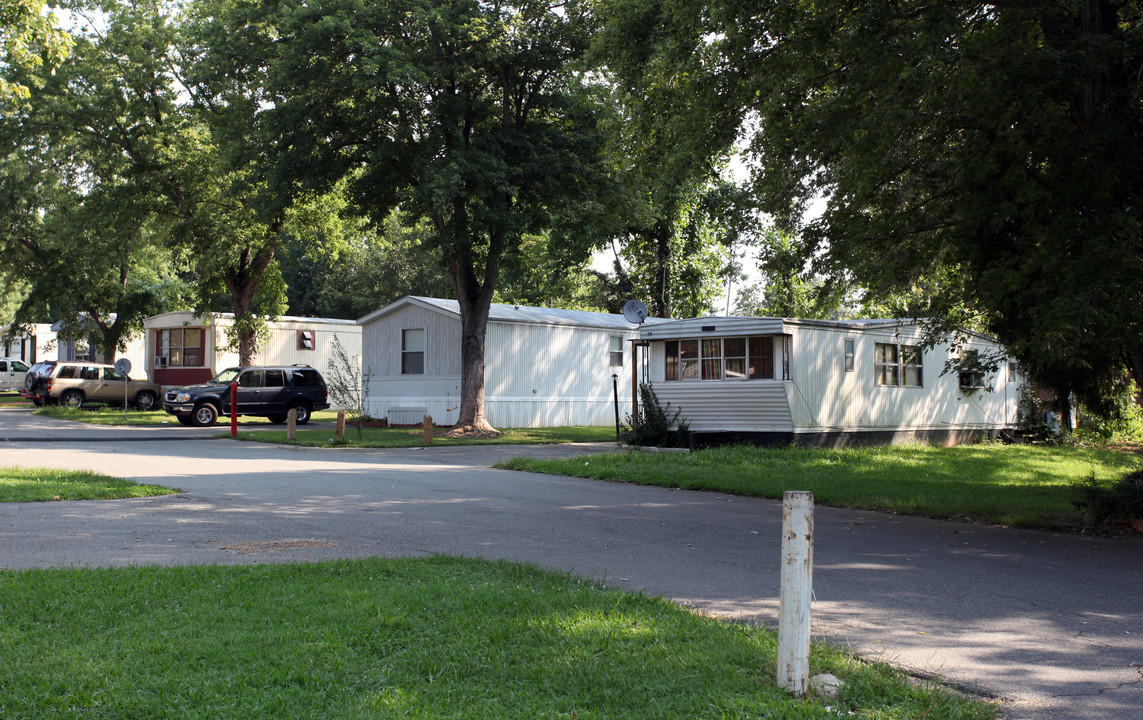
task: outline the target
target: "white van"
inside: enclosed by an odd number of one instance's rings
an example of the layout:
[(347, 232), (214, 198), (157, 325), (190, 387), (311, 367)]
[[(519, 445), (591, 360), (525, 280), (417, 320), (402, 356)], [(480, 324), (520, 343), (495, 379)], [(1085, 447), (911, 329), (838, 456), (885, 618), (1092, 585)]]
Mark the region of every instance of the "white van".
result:
[(0, 358), (0, 392), (18, 391), (24, 387), (25, 379), (29, 366), (21, 360), (13, 358)]

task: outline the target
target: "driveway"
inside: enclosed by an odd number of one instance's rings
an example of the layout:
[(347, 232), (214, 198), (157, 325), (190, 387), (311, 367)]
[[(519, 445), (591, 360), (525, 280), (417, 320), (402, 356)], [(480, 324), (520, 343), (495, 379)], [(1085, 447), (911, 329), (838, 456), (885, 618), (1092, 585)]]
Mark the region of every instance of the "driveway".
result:
[[(304, 449), (207, 439), (183, 428), (99, 429), (31, 416), (26, 411), (0, 410), (0, 464), (79, 468), (177, 487), (179, 495), (138, 500), (0, 505), (0, 566), (12, 568), (154, 564), (285, 562), (361, 556), (422, 556), (438, 553), (510, 559), (601, 578), (613, 586), (659, 594), (701, 611), (748, 622), (776, 625), (781, 508), (778, 502), (494, 470), (489, 465), (510, 454), (575, 455), (599, 448), (567, 446), (456, 448), (372, 451)], [(1004, 698), (1007, 718), (1143, 720), (1143, 543), (1013, 530), (820, 507), (815, 512), (814, 635), (852, 648), (855, 652)]]

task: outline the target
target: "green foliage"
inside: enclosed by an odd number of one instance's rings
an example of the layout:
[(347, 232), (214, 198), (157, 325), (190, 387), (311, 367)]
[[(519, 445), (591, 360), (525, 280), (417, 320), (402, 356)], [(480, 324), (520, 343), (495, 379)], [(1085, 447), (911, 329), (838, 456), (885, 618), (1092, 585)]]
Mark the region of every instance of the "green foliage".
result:
[(549, 233), (538, 235), (527, 235), (521, 238), (519, 252), (505, 259), (494, 300), (500, 303), (606, 312), (612, 308), (609, 282), (598, 273), (588, 268), (586, 262), (577, 262), (575, 258), (566, 255), (564, 246)]
[(1119, 521), (1143, 520), (1143, 470), (1135, 470), (1125, 474), (1113, 487), (1107, 487), (1097, 481), (1093, 472), (1086, 481), (1077, 486), (1076, 498), (1071, 503), (1083, 512), (1086, 522), (1096, 526), (1107, 526)]
[[(460, 424), (486, 426), (482, 406), (484, 331), (503, 260), (519, 252), (522, 238), (556, 226), (571, 227), (602, 173), (596, 99), (581, 62), (594, 26), (588, 3), (562, 3), (557, 7), (533, 0), (494, 4), (467, 2), (439, 6), (415, 0), (378, 3), (326, 1), (299, 5), (285, 2), (223, 7), (206, 22), (219, 77), (263, 78), (260, 88), (275, 101), (255, 118), (275, 141), (268, 175), (283, 193), (299, 188), (327, 192), (343, 181), (355, 207), (379, 225), (399, 206), (409, 219), (427, 218), (431, 223), (430, 243), (439, 252), (461, 308), (462, 354)], [(589, 246), (571, 233), (563, 234), (570, 247), (578, 242), (585, 257)]]
[[(929, 312), (978, 315), (1034, 377), (1060, 392), (1091, 396), (1126, 362), (1143, 377), (1143, 229), (1137, 211), (1143, 197), (1143, 178), (1135, 162), (1140, 146), (1139, 96), (1143, 48), (1138, 31), (1143, 9), (1138, 3), (1038, 1), (990, 5), (958, 0), (925, 4), (783, 1), (706, 3), (698, 0), (616, 0), (608, 4), (609, 26), (601, 41), (609, 66), (625, 90), (639, 96), (634, 122), (678, 164), (720, 157), (742, 133), (748, 143), (755, 192), (763, 208), (803, 237), (825, 273), (843, 277), (848, 272), (876, 298), (925, 287)], [(824, 202), (822, 213), (806, 212)]]
[(406, 295), (450, 297), (455, 291), (443, 268), (441, 252), (430, 243), (431, 223), (423, 219), (415, 223), (405, 220), (399, 210), (390, 213), (381, 224), (374, 226), (352, 212), (343, 193), (336, 192), (326, 196), (326, 202), (335, 204), (336, 214), (322, 213), (311, 221), (308, 211), (303, 214), (308, 222), (292, 224), (285, 234), (278, 257), (286, 283), (290, 315), (359, 318)]
[(1143, 410), (1138, 403), (1140, 392), (1136, 382), (1124, 371), (1119, 377), (1112, 380), (1100, 393), (1103, 402), (1096, 405), (1081, 405), (1079, 414), (1081, 431), (1090, 432), (1103, 441), (1117, 440), (1126, 441), (1143, 439)]
[[(66, 32), (56, 27), (53, 16), (43, 0), (0, 0), (0, 68), (15, 66), (38, 68), (44, 66), (52, 67), (63, 61), (73, 45), (73, 40)], [(27, 98), (31, 93), (26, 85), (0, 75), (0, 105)]]
[(647, 383), (641, 382), (639, 386), (639, 404), (636, 416), (626, 415), (626, 423), (620, 426), (620, 438), (625, 444), (633, 446), (662, 447), (686, 447), (689, 441), (687, 435), (689, 424), (682, 416), (680, 408), (671, 414), (669, 405), (662, 405), (652, 387)]
[(842, 312), (844, 297), (837, 284), (829, 283), (823, 278), (813, 276), (805, 249), (794, 235), (769, 227), (762, 236), (758, 254), (761, 282), (739, 291), (736, 311), (738, 315), (814, 319), (836, 319)]

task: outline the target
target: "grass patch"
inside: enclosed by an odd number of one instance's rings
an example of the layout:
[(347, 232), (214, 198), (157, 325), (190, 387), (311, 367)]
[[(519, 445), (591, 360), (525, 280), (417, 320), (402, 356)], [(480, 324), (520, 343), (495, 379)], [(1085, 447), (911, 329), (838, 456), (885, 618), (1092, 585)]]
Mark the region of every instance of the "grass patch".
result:
[(78, 409), (71, 409), (57, 405), (39, 407), (33, 414), (41, 416), (99, 425), (161, 425), (164, 421), (175, 423), (174, 418), (161, 410), (153, 411), (141, 411), (128, 408), (125, 415), (123, 408), (116, 408), (100, 405), (88, 406)]
[[(55, 418), (100, 425), (127, 425), (134, 426), (179, 425), (176, 417), (167, 413), (161, 409), (150, 411), (140, 411), (129, 408), (125, 418), (123, 409), (97, 405), (76, 409), (71, 409), (57, 405), (41, 407), (32, 414)], [(239, 416), (238, 421), (240, 425), (258, 425), (277, 428), (264, 417)], [(312, 421), (317, 422), (325, 421), (329, 422), (336, 421), (337, 410), (316, 411), (312, 415)], [(218, 426), (229, 425), (229, 417), (221, 417)]]
[(1082, 513), (1069, 502), (1079, 496), (1077, 487), (1094, 475), (1098, 484), (1111, 487), (1124, 473), (1141, 465), (1138, 455), (1099, 449), (987, 444), (948, 448), (920, 445), (834, 449), (725, 447), (684, 454), (611, 453), (567, 460), (539, 460), (512, 458), (498, 467), (624, 482), (779, 499), (785, 490), (811, 490), (818, 504), (940, 518), (977, 521), (1038, 529), (1065, 529), (1083, 525)]
[(31, 408), (35, 405), (30, 401), (15, 393), (0, 394), (0, 408)]
[[(360, 439), (355, 428), (347, 426), (343, 440), (339, 442), (334, 429), (297, 430), (297, 441), (289, 441), (285, 430), (240, 434), (237, 439), (314, 447), (406, 448), (423, 446), (423, 430), (419, 428), (363, 428)], [(615, 442), (615, 431), (613, 426), (583, 426), (573, 427), (501, 429), (501, 437), (490, 439), (462, 439), (434, 437), (433, 446), (508, 444), (546, 444), (588, 442)]]
[(776, 638), (765, 629), (722, 623), (693, 615), (664, 600), (607, 590), (595, 584), (515, 564), (434, 558), (339, 561), (305, 565), (0, 571), (0, 680), (0, 717), (249, 719), (356, 718), (633, 718), (777, 718), (803, 720), (832, 718), (982, 720), (996, 716), (995, 706), (954, 696), (930, 683), (916, 684), (889, 666), (859, 662), (834, 647), (814, 646), (812, 672), (832, 672), (847, 682), (838, 698), (793, 699), (775, 687)]
[(126, 480), (84, 471), (32, 468), (0, 467), (0, 502), (32, 502), (62, 500), (100, 500), (169, 495), (179, 491), (157, 485), (142, 485)]

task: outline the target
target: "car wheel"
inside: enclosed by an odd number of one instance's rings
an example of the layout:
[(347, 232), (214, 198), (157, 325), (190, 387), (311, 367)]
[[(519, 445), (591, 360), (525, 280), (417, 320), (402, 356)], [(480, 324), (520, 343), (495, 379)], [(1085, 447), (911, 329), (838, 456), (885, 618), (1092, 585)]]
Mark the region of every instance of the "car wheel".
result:
[(271, 414), (266, 417), (272, 423), (277, 424), (281, 424), (286, 423), (288, 418), (287, 414), (282, 414)]
[(67, 390), (60, 397), (60, 404), (70, 409), (77, 409), (81, 408), (84, 402), (84, 396), (82, 392), (77, 390)]
[(213, 425), (217, 421), (218, 415), (218, 410), (211, 403), (205, 403), (195, 407), (192, 416), (192, 424), (197, 426), (204, 427)]
[(303, 425), (309, 422), (311, 414), (311, 409), (309, 405), (303, 402), (299, 402), (290, 407), (295, 411), (295, 421), (297, 425)]
[(140, 391), (135, 397), (134, 404), (137, 409), (141, 411), (148, 411), (154, 409), (157, 403), (157, 397), (154, 391)]
[(39, 398), (36, 398), (32, 400), (33, 404), (37, 407), (41, 407), (45, 404), (43, 400)]

